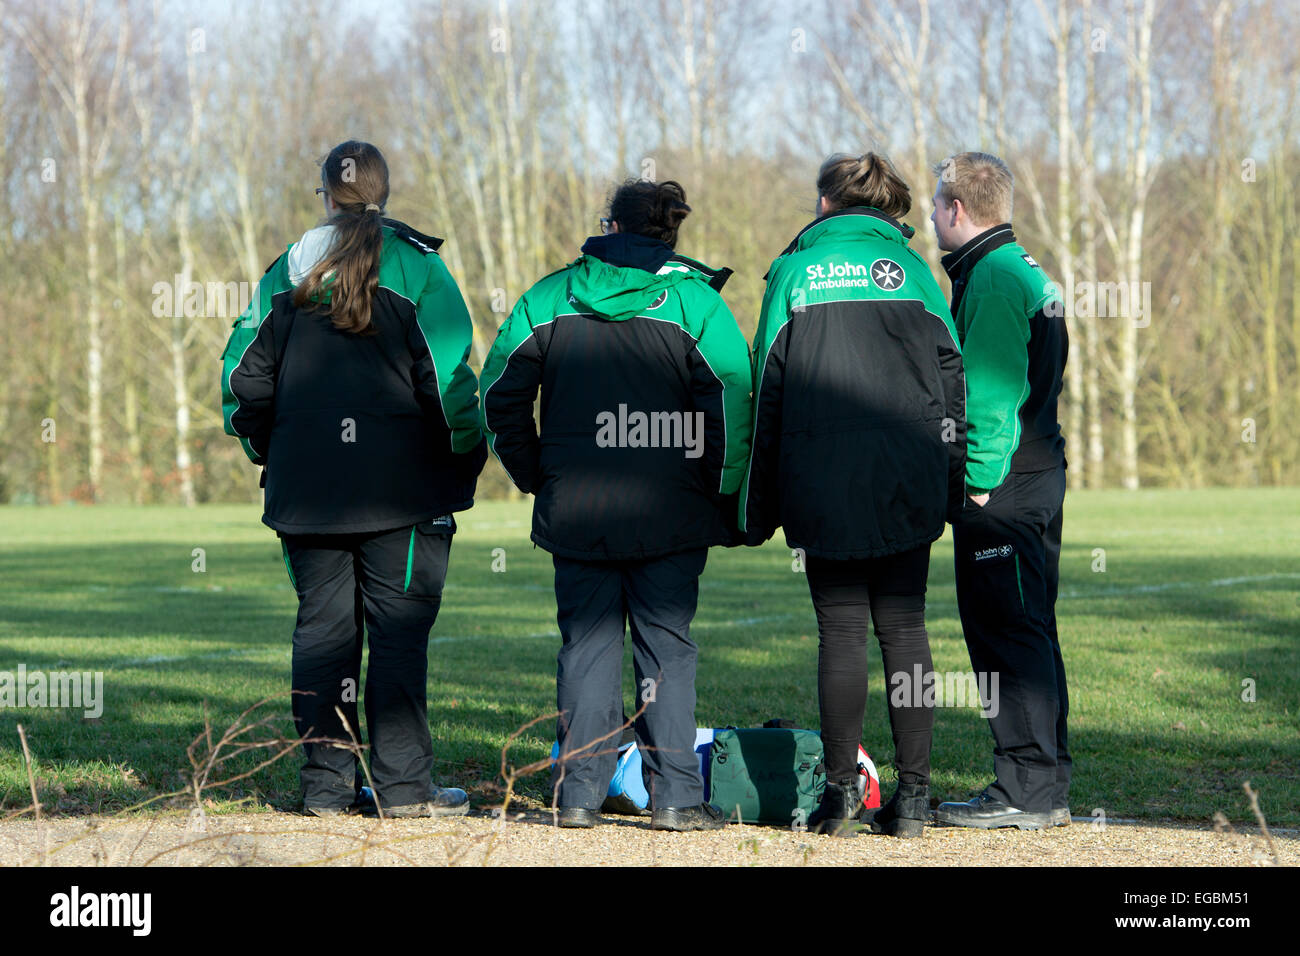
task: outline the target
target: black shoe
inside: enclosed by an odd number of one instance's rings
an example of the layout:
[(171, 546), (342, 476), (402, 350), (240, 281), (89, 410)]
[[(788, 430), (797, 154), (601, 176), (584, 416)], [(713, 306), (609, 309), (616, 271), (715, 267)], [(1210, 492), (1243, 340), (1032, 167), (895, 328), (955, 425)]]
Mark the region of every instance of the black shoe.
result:
[(339, 807), (315, 806), (304, 804), (303, 811), (304, 815), (325, 818), (360, 815), (364, 812), (367, 802), (363, 794), (358, 794), (350, 805)]
[(985, 791), (975, 798), (967, 802), (942, 802), (934, 813), (936, 821), (943, 825), (987, 829), (1015, 827), (1019, 829), (1041, 829), (1051, 825), (1051, 812), (1030, 812), (1013, 807), (996, 800)]
[(900, 784), (889, 801), (876, 812), (871, 824), (872, 833), (889, 835), (901, 838), (914, 838), (922, 836), (925, 823), (932, 819), (928, 784)]
[[(433, 787), (429, 799), (417, 803), (383, 807), (383, 815), (387, 818), (399, 819), (465, 815), (470, 810), (469, 796), (462, 789)], [(366, 806), (364, 812), (367, 817), (375, 817), (379, 814), (372, 800)]]
[(606, 822), (596, 811), (587, 808), (577, 807), (564, 807), (559, 809), (557, 822), (560, 828), (591, 828)]
[(827, 781), (820, 805), (807, 818), (807, 828), (809, 832), (838, 837), (854, 837), (861, 828), (860, 818), (863, 807), (855, 782), (838, 783)]
[(1051, 810), (1050, 819), (1052, 827), (1067, 826), (1072, 822), (1071, 817), (1071, 813), (1068, 807), (1056, 807)]
[(655, 830), (663, 830), (683, 832), (699, 830), (717, 830), (726, 827), (727, 819), (717, 807), (708, 803), (703, 803), (697, 806), (686, 808), (655, 808), (652, 813), (651, 828)]

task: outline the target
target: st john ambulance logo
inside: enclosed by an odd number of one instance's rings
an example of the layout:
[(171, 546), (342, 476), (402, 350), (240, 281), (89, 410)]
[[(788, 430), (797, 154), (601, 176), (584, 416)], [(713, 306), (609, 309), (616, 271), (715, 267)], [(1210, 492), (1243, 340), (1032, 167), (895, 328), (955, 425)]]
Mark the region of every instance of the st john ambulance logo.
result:
[(878, 259), (871, 266), (870, 274), (873, 281), (884, 291), (894, 291), (903, 285), (905, 275), (901, 267), (890, 259)]

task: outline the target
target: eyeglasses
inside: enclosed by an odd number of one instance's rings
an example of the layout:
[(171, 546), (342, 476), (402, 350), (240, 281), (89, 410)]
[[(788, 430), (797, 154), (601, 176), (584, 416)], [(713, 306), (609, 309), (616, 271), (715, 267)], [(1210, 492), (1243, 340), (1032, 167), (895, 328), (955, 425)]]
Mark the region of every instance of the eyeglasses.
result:
[(318, 195), (327, 194), (327, 190), (323, 187), (317, 187), (315, 190), (315, 194)]
[(602, 230), (602, 234), (609, 235), (613, 222), (610, 218), (602, 217), (598, 220)]

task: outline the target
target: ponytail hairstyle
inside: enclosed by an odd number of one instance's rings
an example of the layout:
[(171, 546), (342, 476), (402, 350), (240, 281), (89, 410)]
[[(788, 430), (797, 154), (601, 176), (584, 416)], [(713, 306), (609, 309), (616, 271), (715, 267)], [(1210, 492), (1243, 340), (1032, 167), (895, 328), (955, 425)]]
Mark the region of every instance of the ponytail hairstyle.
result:
[(818, 195), (826, 199), (828, 211), (856, 206), (872, 207), (897, 220), (911, 209), (910, 189), (886, 158), (870, 151), (859, 157), (853, 157), (846, 154), (836, 154), (827, 159), (820, 168), (817, 179)]
[(376, 331), (371, 322), (371, 305), (378, 288), (379, 261), (382, 248), (382, 210), (389, 196), (389, 176), (387, 164), (380, 151), (371, 144), (351, 140), (340, 144), (330, 151), (321, 168), (321, 184), (339, 210), (329, 222), (337, 229), (335, 240), (324, 258), (311, 269), (293, 293), (293, 303), (296, 307), (330, 316), (335, 329), (360, 334), (372, 334)]
[(608, 217), (618, 224), (621, 231), (643, 235), (662, 241), (671, 247), (675, 247), (679, 226), (691, 211), (683, 187), (675, 181), (653, 182), (629, 179), (617, 187), (610, 200)]

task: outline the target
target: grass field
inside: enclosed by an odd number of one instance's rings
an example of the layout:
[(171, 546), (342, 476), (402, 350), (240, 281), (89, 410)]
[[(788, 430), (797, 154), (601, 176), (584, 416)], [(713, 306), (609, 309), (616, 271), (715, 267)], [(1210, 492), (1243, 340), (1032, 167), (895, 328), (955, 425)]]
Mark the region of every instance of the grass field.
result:
[[(1074, 813), (1206, 822), (1218, 810), (1235, 822), (1253, 819), (1240, 784), (1250, 779), (1270, 825), (1300, 826), (1300, 510), (1295, 489), (1078, 493), (1067, 498), (1058, 623), (1070, 682)], [(23, 724), (35, 759), (38, 790), (47, 813), (112, 812), (185, 787), (186, 747), (209, 722), (218, 735), (250, 705), (272, 696), (263, 735), (292, 734), (288, 711), (290, 637), (296, 604), (275, 537), (251, 506), (0, 509), (0, 669), (103, 671), (105, 709), (97, 720), (72, 710), (0, 708), (0, 809), (15, 810), (31, 804), (16, 725)], [(440, 615), (430, 643), (429, 700), (440, 782), (468, 787), (480, 806), (498, 800), (500, 751), (511, 731), (554, 708), (554, 655), (558, 646), (549, 555), (528, 543), (529, 503), (493, 502), (462, 515)], [(753, 725), (779, 715), (816, 728), (816, 627), (804, 577), (793, 572), (790, 550), (775, 542), (756, 550), (713, 550), (703, 578), (694, 635), (700, 647), (697, 720), (702, 725)], [(988, 782), (992, 737), (975, 708), (938, 709), (933, 758), (935, 796), (965, 798)], [(936, 671), (969, 670), (953, 594), (950, 539), (933, 547), (928, 620)], [(290, 809), (298, 805), (296, 753), (236, 784), (207, 793), (214, 809)], [(873, 643), (865, 742), (888, 781), (892, 757), (878, 647)], [(510, 753), (518, 765), (548, 753), (553, 726), (546, 721), (523, 734)], [(546, 775), (523, 780), (525, 797), (542, 797)], [(629, 714), (634, 709), (629, 652), (625, 688)], [(491, 570), (497, 548), (504, 549), (505, 573)], [(247, 770), (256, 753), (231, 764)]]

